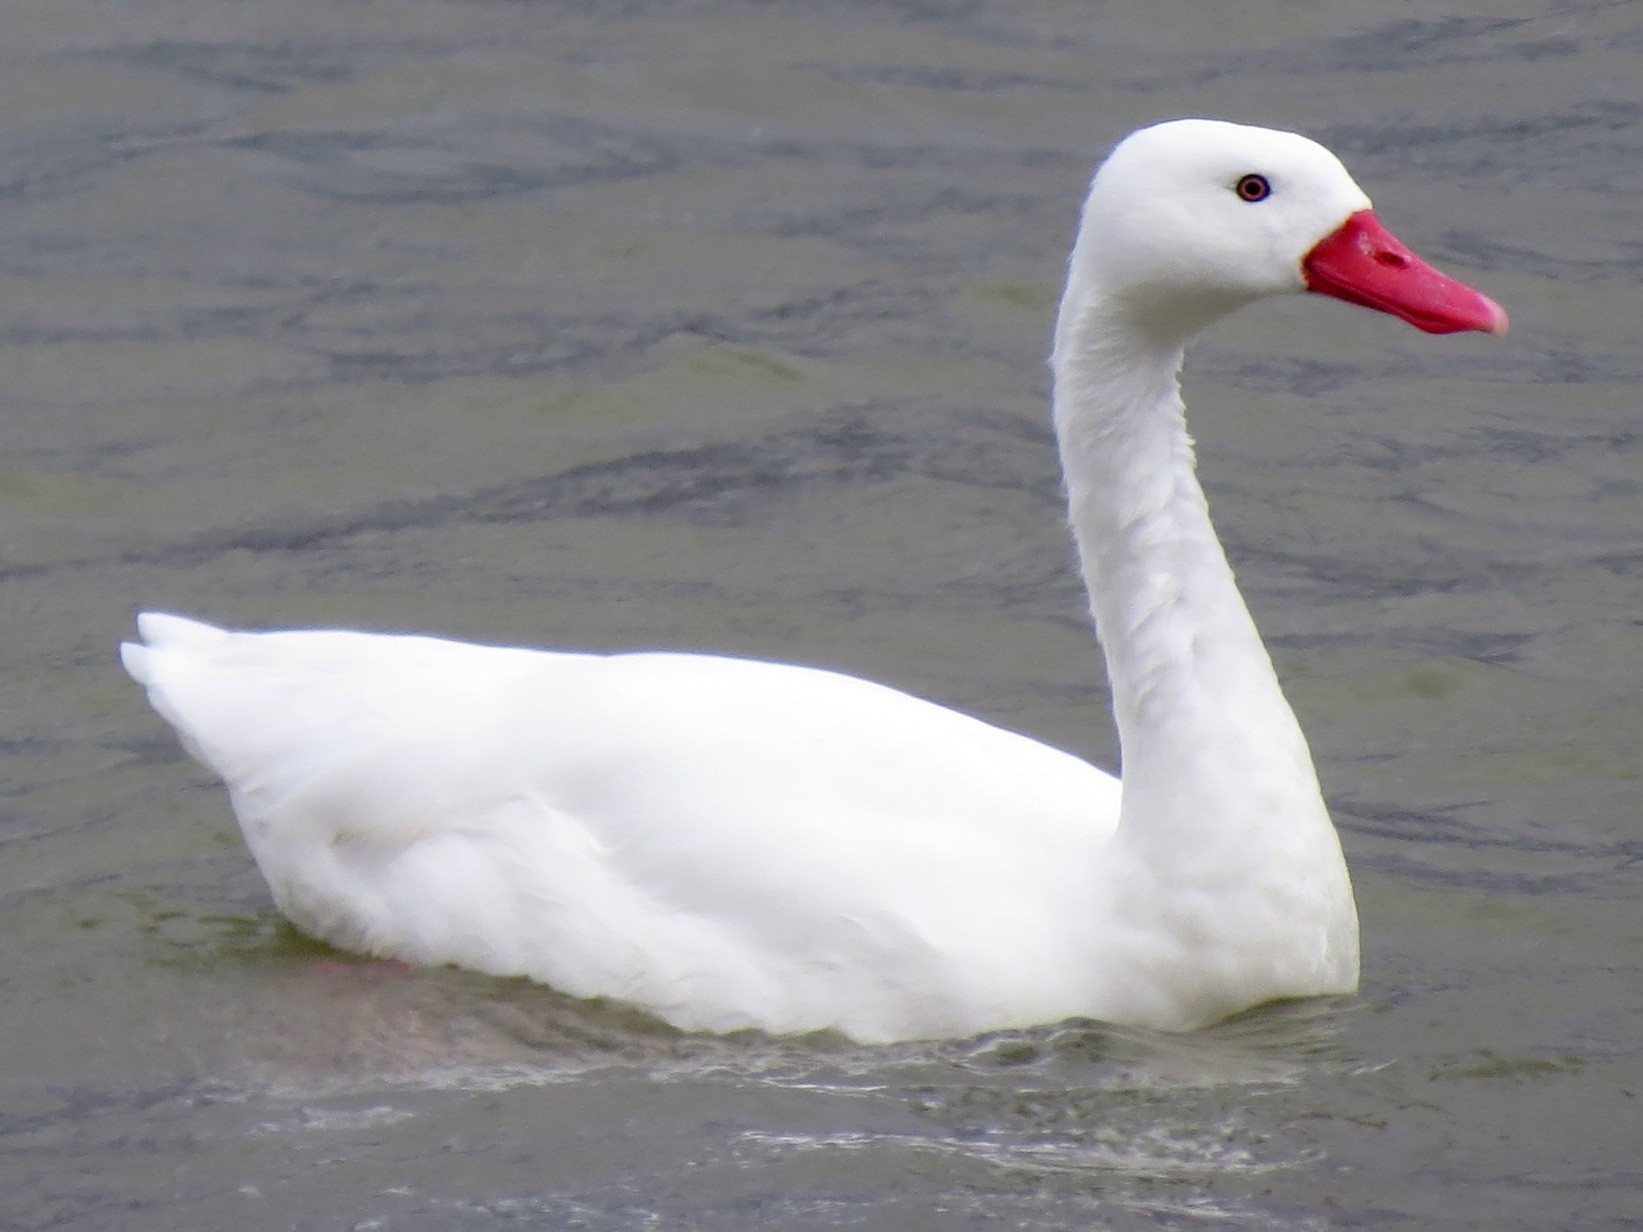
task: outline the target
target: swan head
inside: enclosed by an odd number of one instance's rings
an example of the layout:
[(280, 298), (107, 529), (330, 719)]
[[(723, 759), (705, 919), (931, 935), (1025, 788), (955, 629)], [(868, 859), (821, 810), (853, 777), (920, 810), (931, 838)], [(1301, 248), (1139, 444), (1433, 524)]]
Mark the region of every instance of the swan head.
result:
[(1507, 316), (1495, 302), (1429, 266), (1387, 232), (1371, 212), (1371, 202), (1335, 155), (1319, 144), (1297, 134), (1212, 120), (1183, 119), (1142, 129), (1122, 141), (1098, 168), (1086, 199), (1063, 308), (1063, 329), (1094, 305), (1131, 332), (1176, 347), (1210, 322), (1246, 303), (1272, 295), (1311, 291), (1388, 312), (1432, 333), (1471, 330), (1505, 333)]

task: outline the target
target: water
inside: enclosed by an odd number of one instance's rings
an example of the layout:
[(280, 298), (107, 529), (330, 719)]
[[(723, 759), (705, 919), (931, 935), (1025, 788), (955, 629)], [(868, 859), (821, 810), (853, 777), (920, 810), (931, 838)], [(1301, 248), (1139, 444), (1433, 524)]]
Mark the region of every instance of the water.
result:
[[(0, 1226), (24, 1228), (675, 1228), (1636, 1227), (1643, 1064), (1643, 821), (1637, 809), (1643, 705), (1643, 461), (1637, 321), (1643, 318), (1643, 17), (1633, 4), (1252, 3), (1241, 5), (629, 3), (16, 0), (0, 19), (0, 527), (4, 693), (0, 825)], [(1313, 745), (1354, 869), (1365, 926), (1365, 986), (1357, 999), (1274, 1009), (1183, 1040), (1070, 1023), (992, 1039), (869, 1050), (831, 1040), (701, 1039), (521, 983), (354, 964), (281, 926), (211, 783), (185, 759), (110, 658), (135, 608), (156, 605), (250, 626), (336, 623), (575, 647), (697, 646), (832, 665), (891, 681), (1112, 762), (1104, 692), (1062, 533), (1041, 359), (1076, 204), (1094, 157), (1138, 122), (1194, 112), (1306, 129), (1343, 153), (1396, 233), (1509, 305), (1513, 337), (1435, 339), (1322, 300), (1263, 306), (1219, 327), (1194, 355), (1187, 389), (1216, 516)]]

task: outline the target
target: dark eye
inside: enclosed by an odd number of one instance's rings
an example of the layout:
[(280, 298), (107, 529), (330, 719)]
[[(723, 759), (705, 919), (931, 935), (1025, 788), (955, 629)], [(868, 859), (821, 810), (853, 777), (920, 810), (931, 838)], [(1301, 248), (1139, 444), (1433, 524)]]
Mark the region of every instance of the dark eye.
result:
[(1242, 200), (1248, 202), (1257, 202), (1265, 199), (1271, 194), (1271, 186), (1268, 180), (1262, 175), (1251, 173), (1242, 176), (1236, 183), (1235, 191)]

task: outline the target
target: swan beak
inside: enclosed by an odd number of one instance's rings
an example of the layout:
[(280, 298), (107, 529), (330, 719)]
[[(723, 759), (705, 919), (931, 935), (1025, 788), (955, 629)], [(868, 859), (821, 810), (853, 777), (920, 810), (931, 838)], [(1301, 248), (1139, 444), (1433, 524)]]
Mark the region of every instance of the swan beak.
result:
[(1372, 211), (1366, 209), (1350, 215), (1342, 226), (1318, 243), (1301, 262), (1307, 289), (1394, 315), (1428, 333), (1447, 333), (1475, 330), (1496, 335), (1506, 335), (1510, 323), (1504, 309), (1490, 298), (1429, 266), (1382, 226)]

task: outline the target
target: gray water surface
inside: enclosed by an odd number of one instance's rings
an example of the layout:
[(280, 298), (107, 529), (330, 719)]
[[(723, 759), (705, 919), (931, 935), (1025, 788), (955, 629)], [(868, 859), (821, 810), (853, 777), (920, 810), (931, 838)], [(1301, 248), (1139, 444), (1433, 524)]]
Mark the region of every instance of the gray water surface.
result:
[[(1643, 1224), (1643, 615), (1643, 9), (1624, 3), (1114, 5), (1079, 3), (512, 3), (505, 0), (13, 1), (0, 22), (0, 1093), (0, 1227), (137, 1229), (819, 1228), (1620, 1228)], [(1113, 764), (1105, 691), (1064, 536), (1042, 356), (1082, 187), (1098, 154), (1140, 122), (1206, 113), (1306, 130), (1340, 151), (1401, 237), (1512, 309), (1511, 338), (1434, 338), (1324, 300), (1264, 305), (1218, 327), (1193, 354), (1186, 389), (1216, 518), (1314, 749), (1358, 883), (1367, 964), (1360, 997), (1272, 1009), (1185, 1039), (1068, 1023), (974, 1041), (863, 1050), (830, 1039), (700, 1038), (519, 982), (350, 962), (280, 923), (211, 780), (186, 759), (112, 659), (134, 609), (156, 606), (249, 626), (340, 624), (574, 648), (688, 647), (825, 664), (898, 684)]]

